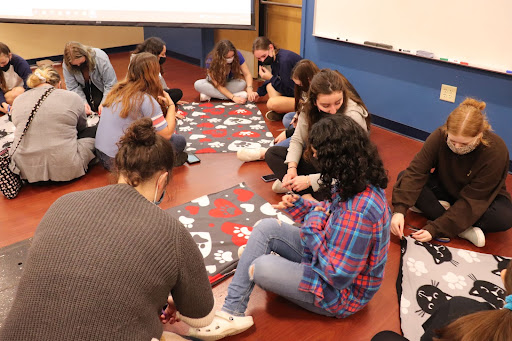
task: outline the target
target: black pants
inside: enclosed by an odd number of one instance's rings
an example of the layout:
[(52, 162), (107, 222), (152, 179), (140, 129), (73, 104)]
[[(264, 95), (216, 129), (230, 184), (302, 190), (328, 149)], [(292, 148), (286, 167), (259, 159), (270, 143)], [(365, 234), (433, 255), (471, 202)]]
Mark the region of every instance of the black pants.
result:
[(164, 90), (168, 93), (174, 104), (178, 104), (176, 103), (183, 97), (183, 93), (181, 89), (166, 89)]
[(95, 138), (97, 129), (97, 125), (93, 125), (95, 126), (88, 127), (78, 132), (77, 137), (78, 139), (85, 138)]
[[(433, 221), (445, 213), (445, 209), (437, 200), (443, 200), (448, 202), (452, 205), (458, 200), (447, 193), (446, 189), (442, 186), (436, 173), (435, 172), (430, 175), (426, 184), (420, 194), (415, 204), (416, 207), (423, 212), (423, 215), (428, 219)], [(498, 195), (484, 213), (472, 226), (478, 226), (485, 232), (498, 232), (508, 230), (512, 225), (512, 203), (508, 198), (502, 195)], [(399, 179), (405, 171), (401, 171), (398, 176)]]
[(392, 331), (381, 331), (372, 338), (371, 341), (409, 341), (406, 338)]
[[(278, 178), (282, 180), (284, 176), (287, 172), (288, 166), (284, 163), (288, 151), (286, 147), (278, 146), (273, 146), (267, 150), (265, 156), (265, 160), (270, 168), (276, 176)], [(306, 161), (302, 157), (298, 164), (297, 169), (297, 175), (307, 175), (321, 172), (317, 164), (314, 159), (310, 162)], [(314, 193), (311, 187), (306, 189), (297, 193), (297, 194), (301, 195), (306, 194), (312, 194)]]

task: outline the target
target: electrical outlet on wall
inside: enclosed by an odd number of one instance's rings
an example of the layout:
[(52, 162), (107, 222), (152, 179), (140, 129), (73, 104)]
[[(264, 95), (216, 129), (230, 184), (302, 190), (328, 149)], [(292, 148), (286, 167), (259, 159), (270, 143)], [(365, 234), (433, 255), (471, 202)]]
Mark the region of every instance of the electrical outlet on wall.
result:
[(442, 100), (454, 103), (455, 101), (457, 89), (458, 88), (453, 86), (442, 84), (440, 95), (440, 100)]

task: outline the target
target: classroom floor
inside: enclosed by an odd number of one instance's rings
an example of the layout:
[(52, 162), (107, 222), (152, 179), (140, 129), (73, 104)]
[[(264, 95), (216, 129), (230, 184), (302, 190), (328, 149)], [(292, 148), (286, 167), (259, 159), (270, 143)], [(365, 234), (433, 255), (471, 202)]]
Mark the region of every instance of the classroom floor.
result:
[[(225, 340), (356, 340), (370, 340), (373, 335), (382, 330), (400, 331), (398, 302), (395, 287), (400, 261), (400, 250), (398, 239), (392, 235), (383, 286), (366, 308), (347, 319), (340, 320), (319, 316), (305, 311), (275, 295), (256, 288), (252, 294), (246, 314), (254, 316), (255, 325), (245, 332)], [(164, 209), (187, 202), (200, 196), (222, 190), (239, 183), (244, 182), (258, 194), (271, 203), (277, 203), (281, 197), (271, 191), (272, 183), (264, 183), (260, 177), (265, 174), (269, 174), (270, 170), (264, 161), (247, 163), (240, 162), (234, 153), (200, 154), (201, 163), (179, 167), (173, 171), (173, 178), (167, 189), (168, 194), (160, 207)], [(16, 199), (10, 200), (0, 197), (0, 248), (31, 238), (40, 220), (50, 205), (63, 194), (107, 185), (114, 181), (100, 165), (95, 165), (86, 175), (77, 180), (61, 184), (51, 183), (26, 185)], [(389, 202), (397, 174), (405, 168), (421, 147), (422, 143), (373, 125), (370, 137), (378, 147), (385, 166), (389, 173), (390, 182), (386, 194)], [(182, 88), (186, 101), (198, 101), (198, 94), (193, 87), (194, 81), (205, 76), (205, 71), (199, 67), (169, 57), (165, 65), (165, 78), (169, 87)], [(480, 252), (512, 257), (512, 229), (506, 232), (487, 235), (486, 247), (478, 249), (465, 240), (456, 239), (447, 245)], [(125, 76), (129, 58), (128, 53), (117, 53), (110, 56), (119, 80)], [(231, 278), (213, 288), (218, 309), (222, 305)], [(408, 221), (422, 226), (426, 220), (413, 212), (407, 215)], [(166, 327), (167, 331), (185, 332), (188, 327), (182, 323)], [(281, 123), (269, 122), (268, 126), (275, 136), (283, 128)], [(512, 189), (512, 175), (508, 175), (507, 187)], [(263, 114), (267, 111), (264, 103), (257, 104)], [(377, 112), (379, 108), (370, 108)]]

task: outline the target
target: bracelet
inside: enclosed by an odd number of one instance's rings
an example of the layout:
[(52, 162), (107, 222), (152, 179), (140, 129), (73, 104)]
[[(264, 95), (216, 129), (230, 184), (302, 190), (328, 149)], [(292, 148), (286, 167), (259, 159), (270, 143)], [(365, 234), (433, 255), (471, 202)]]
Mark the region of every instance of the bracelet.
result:
[(288, 166), (288, 169), (292, 169), (293, 168), (297, 169), (297, 166)]
[(311, 186), (310, 178), (308, 174), (306, 177), (307, 179), (307, 183), (308, 187)]
[(234, 93), (231, 99), (232, 100), (234, 100), (235, 96)]
[(253, 89), (253, 86), (247, 86), (247, 90), (249, 88)]

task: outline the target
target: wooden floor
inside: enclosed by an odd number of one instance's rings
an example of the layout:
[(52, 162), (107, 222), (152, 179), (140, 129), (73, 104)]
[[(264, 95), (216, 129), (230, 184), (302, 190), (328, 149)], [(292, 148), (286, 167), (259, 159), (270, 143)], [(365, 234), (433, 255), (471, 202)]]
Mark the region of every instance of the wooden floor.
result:
[[(395, 285), (400, 260), (398, 239), (392, 235), (384, 281), (382, 287), (366, 308), (351, 317), (341, 320), (319, 316), (305, 311), (275, 295), (256, 288), (251, 297), (247, 314), (254, 316), (255, 326), (242, 334), (228, 339), (233, 340), (369, 340), (374, 334), (385, 329), (399, 331), (398, 303)], [(164, 209), (187, 202), (200, 196), (225, 189), (243, 181), (258, 194), (272, 203), (277, 203), (280, 197), (271, 191), (271, 183), (265, 183), (260, 179), (261, 175), (268, 174), (269, 170), (265, 162), (241, 163), (234, 154), (202, 154), (200, 164), (182, 166), (174, 170), (172, 182), (168, 186), (168, 194), (160, 206)], [(26, 185), (16, 199), (10, 200), (0, 197), (0, 247), (32, 237), (38, 223), (50, 205), (58, 198), (66, 193), (104, 186), (113, 181), (100, 165), (96, 165), (83, 177), (70, 183)], [(399, 171), (403, 170), (421, 146), (419, 142), (374, 126), (370, 136), (378, 147), (389, 175), (390, 183), (386, 193), (389, 203), (391, 199), (391, 190)], [(164, 75), (169, 86), (181, 88), (184, 93), (184, 100), (197, 101), (198, 96), (193, 87), (194, 81), (205, 74), (204, 69), (168, 57), (165, 67), (167, 71)], [(486, 253), (492, 253), (512, 257), (512, 229), (508, 232), (487, 235), (486, 247), (479, 249), (465, 240), (454, 240), (448, 245)], [(127, 52), (110, 55), (119, 80), (125, 76), (129, 58)], [(222, 305), (230, 279), (213, 288), (218, 308)], [(417, 224), (423, 224), (425, 219), (411, 212), (406, 219)], [(167, 330), (184, 332), (188, 327), (181, 323), (173, 326), (166, 326)], [(269, 123), (269, 127), (275, 135), (283, 126), (279, 123)], [(258, 103), (261, 113), (266, 113), (265, 103)], [(507, 179), (508, 189), (512, 188), (512, 176)]]

